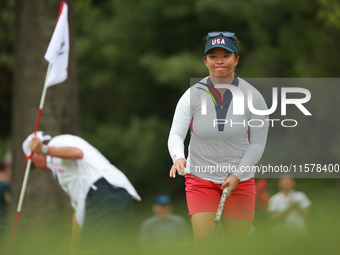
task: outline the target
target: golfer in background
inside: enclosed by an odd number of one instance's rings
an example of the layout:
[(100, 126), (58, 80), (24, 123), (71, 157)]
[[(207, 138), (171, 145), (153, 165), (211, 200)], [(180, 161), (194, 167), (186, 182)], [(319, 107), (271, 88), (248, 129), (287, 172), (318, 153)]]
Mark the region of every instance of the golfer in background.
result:
[(31, 158), (33, 163), (37, 168), (51, 171), (63, 190), (70, 196), (72, 206), (75, 210), (73, 224), (73, 245), (75, 246), (78, 242), (81, 226), (81, 247), (85, 249), (90, 248), (107, 248), (105, 246), (113, 243), (121, 230), (133, 199), (141, 200), (135, 189), (125, 175), (113, 165), (95, 148), (81, 138), (73, 135), (60, 135), (52, 138), (40, 131), (35, 135), (31, 135), (24, 141), (23, 146), (26, 157), (32, 154)]
[[(185, 169), (189, 169), (191, 174), (186, 174), (185, 179), (187, 204), (193, 228), (194, 244), (201, 244), (210, 239), (214, 228), (214, 221), (223, 189), (228, 186), (229, 190), (221, 222), (225, 238), (234, 238), (240, 240), (248, 234), (254, 219), (255, 191), (254, 172), (249, 170), (260, 160), (264, 150), (269, 126), (265, 116), (253, 114), (248, 107), (248, 96), (251, 91), (253, 105), (256, 110), (268, 110), (265, 101), (259, 91), (246, 81), (236, 76), (235, 69), (239, 61), (238, 48), (238, 40), (233, 32), (210, 32), (202, 39), (205, 46), (203, 61), (209, 72), (209, 76), (205, 77), (186, 91), (178, 102), (168, 140), (168, 147), (173, 163), (169, 176), (174, 178), (178, 174), (182, 174)], [(244, 111), (239, 115), (233, 115), (235, 90), (241, 91), (244, 97)], [(188, 157), (186, 161), (184, 150), (184, 141), (189, 128), (191, 133)]]

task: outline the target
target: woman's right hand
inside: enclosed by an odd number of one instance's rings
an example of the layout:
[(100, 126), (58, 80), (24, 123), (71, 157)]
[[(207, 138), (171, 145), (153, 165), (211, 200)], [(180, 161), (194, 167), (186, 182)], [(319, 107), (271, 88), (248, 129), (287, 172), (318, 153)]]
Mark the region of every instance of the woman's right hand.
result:
[(169, 176), (173, 178), (177, 177), (176, 176), (176, 172), (180, 175), (181, 175), (186, 167), (186, 162), (184, 158), (180, 158), (175, 161), (175, 162), (172, 166), (170, 170)]

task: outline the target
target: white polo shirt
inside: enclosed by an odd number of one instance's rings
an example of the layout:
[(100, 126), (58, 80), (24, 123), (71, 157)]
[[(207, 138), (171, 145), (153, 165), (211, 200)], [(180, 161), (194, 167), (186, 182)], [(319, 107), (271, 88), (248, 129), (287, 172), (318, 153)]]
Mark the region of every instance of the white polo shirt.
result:
[[(290, 204), (294, 204), (301, 208), (305, 209), (310, 207), (311, 203), (305, 193), (292, 190), (287, 197), (282, 191), (272, 196), (269, 201), (267, 210), (270, 212), (281, 212), (285, 210)], [(278, 224), (274, 227), (274, 231), (278, 233), (291, 233), (293, 232), (298, 235), (305, 235), (307, 232), (305, 221), (303, 215), (297, 209), (293, 209), (288, 211), (283, 220), (278, 222)]]
[(133, 186), (125, 175), (117, 168), (108, 161), (97, 149), (81, 138), (73, 135), (60, 135), (51, 139), (48, 146), (55, 147), (75, 147), (83, 151), (83, 158), (78, 160), (73, 160), (65, 159), (49, 156), (46, 157), (47, 161), (47, 166), (53, 173), (53, 174), (62, 188), (70, 197), (72, 207), (77, 211), (77, 220), (80, 226), (82, 225), (84, 218), (85, 201), (87, 194), (91, 187), (96, 188), (94, 184), (99, 178), (103, 177), (111, 184), (116, 187), (120, 187), (126, 189), (131, 196), (138, 200), (142, 200)]

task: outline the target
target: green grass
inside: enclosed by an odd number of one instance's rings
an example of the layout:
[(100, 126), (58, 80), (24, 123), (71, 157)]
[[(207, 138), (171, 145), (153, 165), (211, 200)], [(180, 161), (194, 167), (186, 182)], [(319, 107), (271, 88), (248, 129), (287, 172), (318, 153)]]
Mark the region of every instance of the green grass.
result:
[[(340, 241), (339, 243), (340, 225), (339, 221), (340, 211), (339, 192), (338, 181), (330, 185), (321, 184), (318, 180), (312, 180), (308, 181), (301, 181), (301, 188), (305, 191), (312, 202), (311, 213), (307, 222), (309, 230), (309, 234), (307, 238), (296, 240), (284, 240), (272, 237), (270, 233), (263, 235), (259, 235), (240, 240), (225, 240), (221, 243), (206, 247), (195, 251), (190, 243), (185, 246), (178, 247), (176, 244), (165, 246), (160, 249), (154, 250), (144, 250), (139, 247), (138, 242), (138, 232), (141, 222), (152, 214), (149, 203), (136, 203), (131, 213), (129, 222), (122, 234), (122, 239), (107, 251), (105, 251), (101, 254), (177, 254), (212, 254), (218, 252), (237, 255), (241, 254), (273, 254), (277, 255), (296, 254), (340, 254)], [(41, 215), (37, 211), (34, 219), (19, 221), (17, 230), (12, 249), (11, 255), (38, 255), (42, 254), (55, 255), (59, 255), (70, 254), (69, 249), (71, 226), (71, 214), (66, 214), (62, 216), (52, 212), (49, 216)], [(175, 201), (174, 205), (175, 213), (183, 216), (191, 224), (187, 216), (187, 211), (185, 201)], [(9, 240), (10, 232), (0, 246), (0, 254), (5, 255), (9, 246)], [(234, 231), (229, 229), (223, 231)]]

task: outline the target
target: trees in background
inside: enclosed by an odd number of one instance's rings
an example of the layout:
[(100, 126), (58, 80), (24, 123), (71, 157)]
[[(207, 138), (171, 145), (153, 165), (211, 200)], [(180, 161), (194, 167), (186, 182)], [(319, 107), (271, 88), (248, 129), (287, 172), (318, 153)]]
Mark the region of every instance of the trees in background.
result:
[[(48, 64), (44, 57), (57, 21), (60, 1), (21, 1), (16, 1), (14, 48), (14, 55), (12, 95), (12, 145), (13, 157), (11, 190), (13, 194), (13, 201), (18, 201), (24, 174), (23, 168), (24, 158), (22, 150), (22, 143), (27, 136), (33, 132), (35, 125)], [(54, 86), (48, 89), (45, 103), (41, 118), (39, 129), (49, 134), (54, 135), (65, 133), (77, 134), (79, 130), (78, 119), (78, 99), (76, 65), (74, 50), (73, 4), (71, 0), (69, 4), (70, 44), (70, 50), (69, 75), (67, 81), (60, 85)], [(43, 214), (53, 211), (61, 211), (69, 208), (69, 200), (50, 173), (36, 170), (31, 172), (26, 192), (23, 207), (26, 212), (20, 220), (28, 219), (32, 220), (38, 211)], [(14, 209), (17, 204), (12, 203)]]
[[(209, 31), (218, 30), (235, 31), (240, 40), (240, 61), (237, 72), (240, 77), (337, 77), (340, 69), (339, 32), (339, 7), (337, 1), (328, 0), (300, 1), (273, 0), (223, 1), (213, 0), (193, 0), (179, 1), (156, 0), (146, 1), (118, 0), (112, 1), (87, 0), (83, 1), (68, 1), (69, 6), (74, 4), (75, 35), (71, 39), (76, 51), (70, 57), (70, 76), (66, 83), (50, 88), (48, 92), (48, 100), (40, 128), (48, 130), (53, 134), (78, 132), (77, 98), (77, 75), (80, 104), (80, 134), (101, 151), (119, 168), (124, 171), (143, 197), (162, 189), (174, 195), (183, 193), (183, 179), (168, 180), (168, 170), (172, 163), (167, 150), (167, 138), (177, 101), (189, 86), (190, 78), (202, 77), (208, 74), (202, 61), (203, 51), (202, 37)], [(27, 134), (33, 131), (47, 63), (43, 58), (55, 24), (59, 1), (30, 4), (39, 7), (34, 10), (23, 1), (16, 1), (17, 24), (14, 28), (14, 1), (9, 1), (0, 5), (0, 62), (1, 90), (0, 111), (4, 113), (0, 133), (1, 139), (8, 139), (10, 132), (9, 126), (10, 116), (8, 106), (12, 102), (12, 139), (17, 161), (15, 168), (21, 168), (23, 158), (19, 145)], [(299, 130), (290, 131), (279, 129), (270, 129), (269, 152), (264, 155), (263, 162), (283, 163), (292, 160), (306, 161), (318, 154), (324, 162), (334, 162), (340, 155), (337, 145), (340, 138), (335, 129), (338, 120), (332, 118), (325, 120), (331, 110), (335, 114), (340, 107), (336, 100), (337, 88), (330, 88), (313, 94), (309, 107), (314, 110), (311, 119), (305, 121), (309, 131)], [(329, 134), (326, 142), (322, 142), (321, 133)], [(15, 46), (17, 61), (13, 61), (13, 42)], [(11, 83), (13, 87), (13, 100), (9, 99)], [(317, 99), (318, 95), (329, 100), (322, 103)], [(291, 153), (293, 143), (299, 152)], [(14, 29), (18, 36), (14, 38)]]
[[(183, 191), (183, 180), (168, 180), (168, 170), (172, 163), (167, 150), (167, 138), (177, 101), (190, 84), (190, 78), (207, 76), (208, 72), (202, 61), (203, 53), (202, 37), (209, 31), (234, 30), (241, 41), (240, 48), (240, 60), (237, 73), (240, 77), (262, 78), (283, 77), (337, 77), (340, 69), (340, 50), (337, 42), (340, 38), (339, 28), (329, 21), (338, 12), (329, 5), (332, 1), (311, 1), (303, 0), (295, 1), (273, 0), (227, 1), (207, 0), (163, 1), (92, 1), (77, 3), (77, 52), (79, 67), (79, 86), (81, 98), (81, 112), (82, 134), (105, 153), (108, 158), (129, 175), (136, 185), (142, 196), (160, 188), (179, 194)], [(312, 108), (313, 116), (305, 119), (301, 112), (294, 114), (300, 122), (299, 128), (288, 130), (281, 128), (271, 128), (267, 149), (262, 161), (277, 164), (285, 164), (292, 161), (310, 163), (311, 161), (334, 162), (340, 154), (336, 147), (339, 138), (336, 133), (336, 139), (322, 137), (322, 133), (334, 134), (337, 123), (337, 119), (324, 121), (328, 111), (338, 112), (340, 106), (333, 95), (338, 88), (320, 84), (320, 90), (316, 89), (312, 91), (312, 98), (307, 107)], [(271, 93), (266, 98), (271, 105)], [(261, 88), (263, 93), (268, 92), (268, 88)]]

